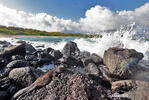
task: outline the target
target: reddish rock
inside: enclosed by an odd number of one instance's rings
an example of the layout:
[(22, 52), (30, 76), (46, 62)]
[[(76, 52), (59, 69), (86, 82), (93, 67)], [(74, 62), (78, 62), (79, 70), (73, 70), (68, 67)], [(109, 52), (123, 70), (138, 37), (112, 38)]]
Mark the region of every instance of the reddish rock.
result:
[[(42, 85), (44, 86), (39, 85), (42, 87), (35, 88), (31, 91), (30, 92), (25, 94), (26, 95), (19, 95), (21, 96), (16, 99), (19, 100), (113, 100), (113, 99), (117, 100), (117, 98), (112, 98), (109, 91), (103, 87), (98, 83), (87, 76), (79, 73), (75, 73), (65, 68), (61, 69), (63, 70), (54, 70), (47, 72), (51, 74), (48, 75), (50, 75), (50, 81), (46, 81), (47, 84)], [(49, 78), (49, 77), (47, 77), (48, 74), (46, 74), (44, 75), (38, 79), (37, 78), (38, 82), (36, 80), (35, 83), (38, 84), (38, 83), (42, 84), (42, 79), (46, 80), (45, 79), (46, 77)]]

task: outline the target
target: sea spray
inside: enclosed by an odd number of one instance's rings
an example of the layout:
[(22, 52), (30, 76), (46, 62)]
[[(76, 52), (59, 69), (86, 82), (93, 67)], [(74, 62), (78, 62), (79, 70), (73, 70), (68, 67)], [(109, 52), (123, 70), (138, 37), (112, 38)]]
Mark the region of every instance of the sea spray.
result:
[[(82, 38), (64, 37), (45, 37), (45, 39), (44, 41), (44, 37), (34, 37), (37, 39), (34, 39), (26, 37), (8, 38), (1, 38), (1, 40), (6, 40), (9, 42), (10, 42), (14, 44), (18, 44), (15, 42), (19, 39), (20, 40), (24, 40), (31, 44), (35, 47), (44, 44), (44, 47), (46, 48), (50, 47), (55, 49), (58, 50), (62, 50), (64, 46), (67, 42), (71, 40), (72, 41), (76, 42), (78, 46), (81, 51), (88, 51), (91, 53), (96, 53), (102, 57), (103, 57), (104, 53), (104, 51), (108, 49), (108, 48), (115, 47), (126, 48), (130, 49), (134, 49), (139, 52), (141, 52), (144, 54), (144, 58), (142, 62), (141, 60), (141, 65), (144, 61), (145, 65), (149, 65), (147, 62), (149, 62), (149, 41), (146, 39), (149, 38), (147, 34), (145, 32), (147, 31), (144, 31), (143, 27), (136, 26), (135, 23), (132, 23), (132, 24), (126, 27), (122, 26), (121, 27), (119, 30), (106, 32), (98, 32), (98, 34), (102, 35), (102, 37), (86, 38)], [(139, 33), (141, 33), (141, 28), (142, 29), (142, 33), (140, 36)], [(43, 49), (45, 48), (37, 48), (39, 49)], [(42, 41), (37, 41), (40, 40)], [(139, 28), (139, 32), (138, 30)]]

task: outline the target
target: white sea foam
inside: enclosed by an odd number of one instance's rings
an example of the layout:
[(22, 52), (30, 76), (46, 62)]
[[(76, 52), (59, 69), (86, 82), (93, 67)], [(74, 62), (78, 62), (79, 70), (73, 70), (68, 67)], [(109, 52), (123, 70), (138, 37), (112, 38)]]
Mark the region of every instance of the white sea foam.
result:
[[(105, 50), (106, 50), (111, 47), (118, 47), (125, 48), (134, 49), (139, 52), (142, 52), (144, 54), (144, 58), (142, 62), (141, 60), (141, 64), (146, 64), (143, 66), (149, 66), (149, 41), (145, 41), (137, 38), (134, 41), (133, 36), (138, 33), (137, 32), (135, 28), (133, 26), (135, 25), (130, 25), (130, 27), (128, 28), (122, 28), (119, 30), (114, 32), (110, 32), (106, 33), (106, 32), (99, 34), (102, 34), (102, 38), (93, 38), (89, 39), (83, 38), (72, 40), (77, 43), (78, 46), (81, 51), (89, 51), (91, 53), (96, 53), (102, 57), (103, 57)], [(47, 42), (41, 41), (43, 42), (35, 41), (27, 41), (35, 47), (44, 44), (45, 48), (51, 47), (57, 50), (59, 50), (61, 51), (66, 43), (67, 43), (67, 41), (63, 41), (55, 43), (53, 42)], [(8, 38), (1, 38), (1, 40), (5, 40), (14, 44), (18, 44), (15, 42), (17, 41), (16, 39)]]

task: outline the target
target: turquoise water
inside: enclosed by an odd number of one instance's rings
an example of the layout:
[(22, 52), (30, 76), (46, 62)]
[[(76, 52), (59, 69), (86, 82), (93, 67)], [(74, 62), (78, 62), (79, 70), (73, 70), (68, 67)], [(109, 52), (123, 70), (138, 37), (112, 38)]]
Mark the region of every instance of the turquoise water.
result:
[(33, 41), (46, 42), (55, 43), (63, 41), (72, 41), (76, 39), (81, 39), (78, 37), (49, 37), (51, 36), (47, 37), (49, 36), (45, 37), (41, 37), (43, 36), (39, 37), (28, 36), (26, 37), (15, 37), (15, 39), (24, 40), (29, 41)]

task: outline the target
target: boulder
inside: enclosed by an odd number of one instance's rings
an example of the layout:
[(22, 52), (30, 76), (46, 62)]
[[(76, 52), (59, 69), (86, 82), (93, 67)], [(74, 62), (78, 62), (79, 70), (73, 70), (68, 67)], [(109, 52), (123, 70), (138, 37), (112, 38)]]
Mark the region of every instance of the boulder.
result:
[(149, 82), (143, 81), (127, 80), (119, 80), (121, 81), (116, 81), (112, 83), (112, 88), (111, 89), (116, 92), (121, 93), (127, 92), (133, 89), (133, 90), (139, 87), (148, 87), (149, 89)]
[(40, 67), (46, 64), (51, 64), (51, 62), (52, 60), (48, 58), (40, 58), (35, 61), (32, 61), (30, 62), (32, 66), (36, 67), (34, 68)]
[(89, 58), (91, 54), (89, 53), (91, 52), (85, 51), (81, 52), (80, 53), (80, 57), (83, 58)]
[(36, 69), (35, 69), (31, 67), (24, 67), (20, 68), (16, 68), (12, 70), (9, 74), (9, 79), (11, 80), (16, 84), (22, 87), (24, 87), (28, 86), (34, 82), (40, 75), (37, 74)]
[(53, 58), (49, 53), (41, 52), (39, 54), (38, 52), (38, 57), (41, 58), (46, 58), (52, 60)]
[(11, 57), (11, 60), (24, 60), (24, 57), (20, 55), (15, 55)]
[(79, 48), (78, 48), (76, 43), (71, 41), (70, 41), (68, 42), (67, 42), (62, 51), (63, 56), (66, 57), (72, 56), (76, 56), (80, 55), (80, 51)]
[(9, 61), (5, 58), (0, 58), (0, 70), (7, 65)]
[[(35, 83), (31, 86), (35, 87), (33, 86), (40, 84), (40, 87), (34, 88), (32, 88), (32, 90), (28, 90), (28, 88), (30, 89), (30, 86), (19, 91), (14, 97), (16, 100), (65, 100), (63, 99), (68, 100), (119, 100), (111, 97), (110, 93), (107, 89), (103, 87), (98, 83), (87, 76), (83, 75), (79, 73), (75, 73), (65, 68), (62, 69), (64, 70), (54, 71), (53, 69), (48, 72), (35, 81)], [(49, 81), (43, 81), (44, 80), (46, 80), (46, 76), (47, 77)], [(49, 80), (49, 76), (50, 74), (50, 78)], [(45, 82), (47, 83), (45, 84), (44, 82)], [(47, 76), (48, 74), (48, 78)], [(16, 96), (17, 98), (15, 98)]]
[(108, 82), (112, 82), (116, 79), (113, 78), (111, 73), (107, 67), (103, 65), (99, 65), (98, 68), (101, 74), (101, 77), (104, 79), (110, 81)]
[(53, 48), (49, 47), (50, 48), (46, 48), (44, 51), (44, 52), (49, 53), (53, 52), (55, 50)]
[(26, 61), (37, 61), (38, 60), (37, 56), (33, 55), (26, 55), (25, 58)]
[(87, 74), (90, 74), (94, 75), (99, 76), (100, 73), (97, 67), (94, 63), (89, 63), (88, 66), (87, 65), (84, 69)]
[(81, 54), (81, 59), (84, 65), (84, 68), (86, 66), (90, 63), (93, 63), (97, 65), (95, 66), (101, 65), (99, 64), (103, 64), (103, 59), (99, 56), (96, 54), (94, 53), (90, 55), (88, 54), (84, 55), (84, 56), (83, 58)]
[(5, 67), (10, 68), (16, 68), (29, 66), (31, 64), (27, 61), (21, 60), (15, 60), (13, 61), (6, 65), (8, 66)]
[(4, 67), (0, 72), (0, 78), (4, 78), (9, 76), (8, 75), (11, 70), (11, 68)]
[(35, 52), (36, 50), (31, 44), (27, 44), (26, 42), (25, 46), (25, 49), (27, 54), (31, 54)]
[(5, 50), (5, 51), (0, 53), (0, 56), (4, 58), (9, 58), (10, 60), (11, 56), (16, 55), (20, 55), (25, 56), (26, 52), (25, 45), (24, 44), (20, 44), (22, 45), (14, 46), (10, 47)]
[(52, 55), (55, 59), (59, 59), (64, 55), (58, 50), (54, 50), (48, 54)]
[(14, 84), (10, 84), (12, 85), (8, 86), (7, 91), (7, 93), (11, 95), (12, 97), (20, 88)]
[(11, 83), (8, 77), (4, 77), (6, 78), (0, 78), (0, 90), (7, 90), (7, 89), (11, 84)]
[(23, 44), (26, 44), (26, 41), (20, 40), (15, 43)]
[(144, 57), (142, 53), (135, 51), (137, 50), (131, 49), (115, 48), (109, 48), (106, 52), (105, 50), (104, 57), (104, 64), (108, 67), (110, 72), (113, 74), (120, 76), (120, 78), (127, 79), (127, 78), (131, 78), (132, 74), (133, 75), (138, 71), (137, 66), (136, 66), (139, 61)]
[(61, 62), (65, 64), (69, 67), (75, 66), (73, 67), (81, 66), (82, 68), (83, 65), (81, 61), (81, 60), (75, 58), (70, 56), (71, 57), (64, 57), (60, 59)]
[(98, 55), (94, 53), (90, 56), (90, 58), (97, 66), (101, 64), (103, 64), (103, 59)]

